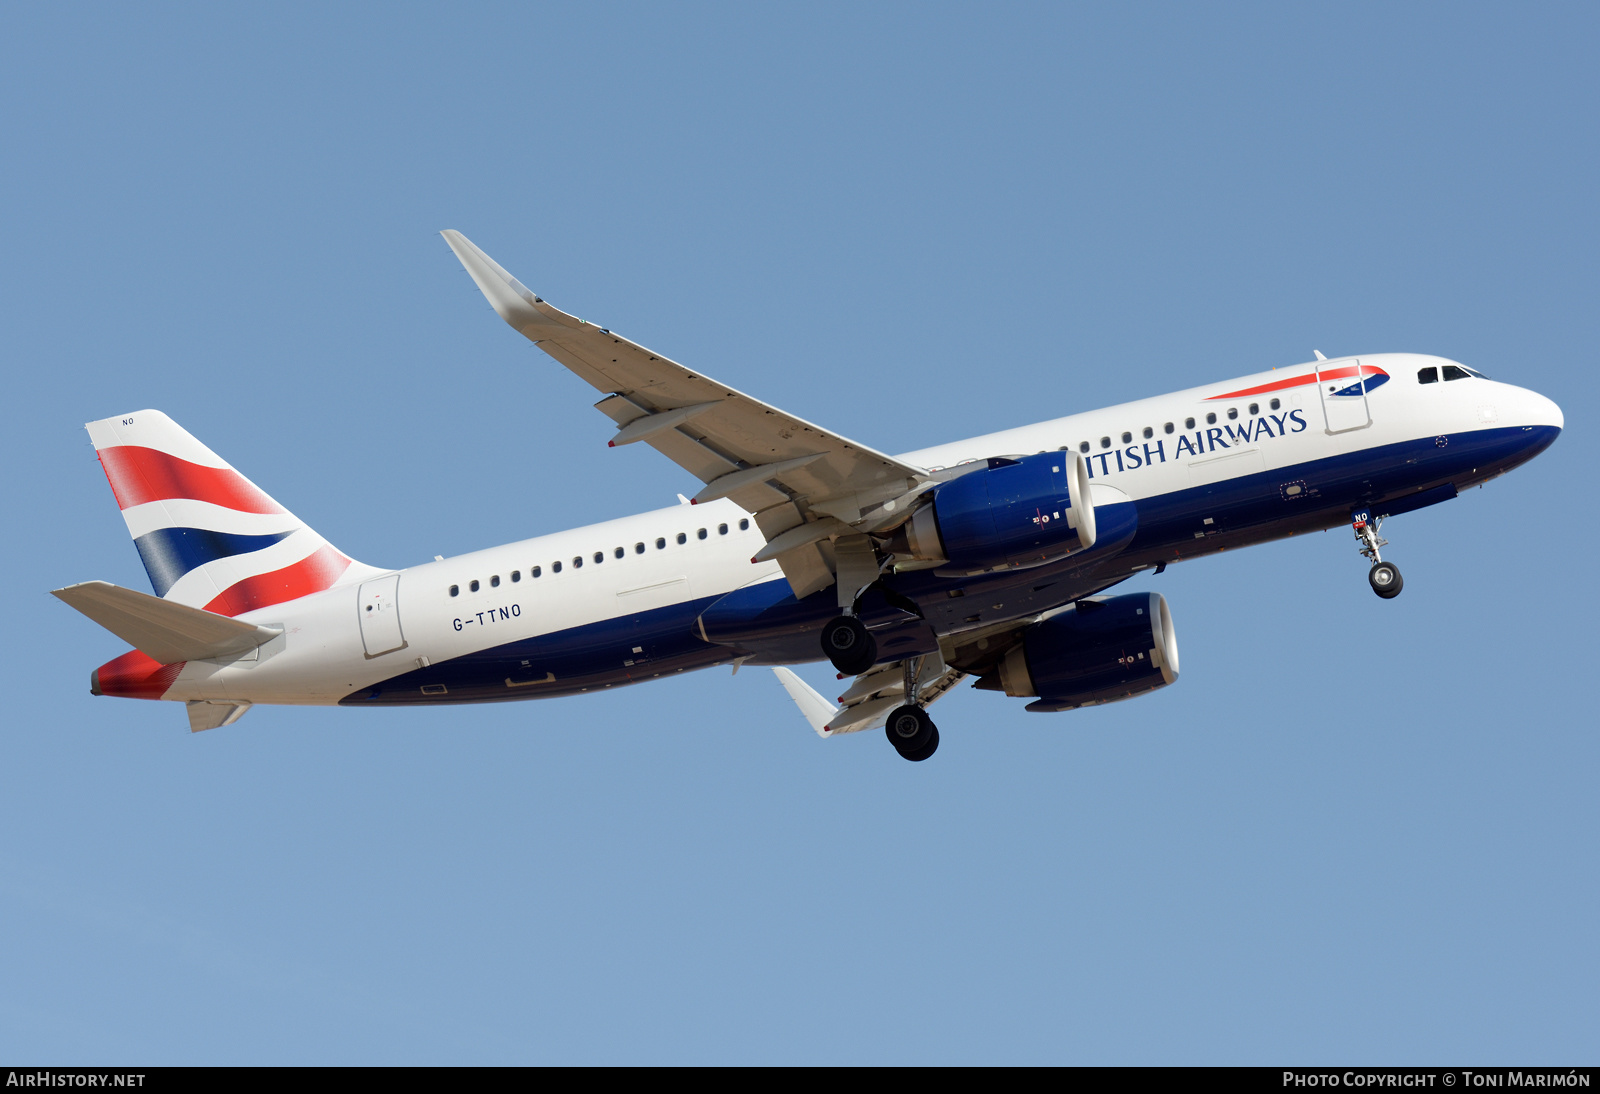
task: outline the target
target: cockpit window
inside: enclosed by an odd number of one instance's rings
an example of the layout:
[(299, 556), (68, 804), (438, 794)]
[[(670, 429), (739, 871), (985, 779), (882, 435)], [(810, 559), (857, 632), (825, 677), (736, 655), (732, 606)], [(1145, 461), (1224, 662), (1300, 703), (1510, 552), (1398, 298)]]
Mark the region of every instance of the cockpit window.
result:
[(1417, 376), (1419, 384), (1428, 384), (1438, 382), (1438, 371), (1436, 366), (1429, 366), (1419, 370)]
[(1443, 367), (1443, 380), (1450, 381), (1469, 378), (1470, 374), (1465, 368), (1454, 365), (1447, 365)]
[(1462, 366), (1462, 369), (1471, 376), (1477, 378), (1488, 379), (1488, 377), (1479, 370), (1464, 366)]

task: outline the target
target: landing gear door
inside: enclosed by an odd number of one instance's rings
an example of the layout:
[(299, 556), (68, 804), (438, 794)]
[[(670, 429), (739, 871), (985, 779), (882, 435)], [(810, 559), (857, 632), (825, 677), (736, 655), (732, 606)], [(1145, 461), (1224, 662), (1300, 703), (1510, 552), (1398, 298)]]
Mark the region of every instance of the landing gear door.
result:
[(1367, 393), (1367, 381), (1359, 359), (1319, 365), (1317, 385), (1325, 420), (1325, 432), (1330, 435), (1349, 432), (1369, 427), (1372, 423)]
[(407, 646), (401, 627), (397, 594), (401, 574), (393, 574), (363, 584), (359, 587), (358, 602), (359, 621), (366, 657), (372, 658)]

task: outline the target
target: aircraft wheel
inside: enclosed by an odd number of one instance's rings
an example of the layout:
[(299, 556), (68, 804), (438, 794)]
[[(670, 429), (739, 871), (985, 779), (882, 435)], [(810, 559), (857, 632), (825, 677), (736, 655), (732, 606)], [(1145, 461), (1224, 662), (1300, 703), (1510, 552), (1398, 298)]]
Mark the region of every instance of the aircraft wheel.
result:
[(877, 659), (877, 646), (874, 638), (858, 618), (850, 616), (839, 616), (829, 622), (823, 629), (821, 636), (821, 647), (824, 654), (839, 672), (848, 675), (858, 675), (870, 669)]
[(896, 708), (888, 717), (885, 728), (889, 741), (901, 755), (910, 760), (926, 758), (918, 754), (938, 735), (934, 725), (924, 709), (918, 706), (908, 704)]
[(1376, 594), (1381, 598), (1390, 599), (1399, 595), (1403, 587), (1403, 581), (1399, 569), (1391, 563), (1380, 562), (1373, 565), (1369, 573), (1369, 583)]
[(914, 751), (902, 751), (901, 756), (908, 761), (919, 762), (932, 756), (938, 747), (940, 738), (937, 728), (934, 727), (928, 743), (921, 748)]

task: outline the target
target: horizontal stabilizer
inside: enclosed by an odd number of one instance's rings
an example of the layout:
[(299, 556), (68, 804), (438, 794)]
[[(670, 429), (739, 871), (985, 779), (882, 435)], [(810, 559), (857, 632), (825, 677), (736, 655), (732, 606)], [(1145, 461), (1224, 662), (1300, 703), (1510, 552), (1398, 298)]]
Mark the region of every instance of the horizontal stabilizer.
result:
[(92, 581), (54, 590), (52, 594), (161, 664), (238, 656), (262, 645), (281, 634), (281, 630), (256, 625), (99, 581)]

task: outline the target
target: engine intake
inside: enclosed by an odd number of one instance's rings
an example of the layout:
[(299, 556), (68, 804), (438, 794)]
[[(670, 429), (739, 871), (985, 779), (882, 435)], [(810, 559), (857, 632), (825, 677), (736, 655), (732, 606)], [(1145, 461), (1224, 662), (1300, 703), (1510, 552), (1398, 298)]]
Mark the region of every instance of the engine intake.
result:
[(1164, 597), (1154, 592), (1078, 602), (1073, 609), (1029, 626), (999, 666), (999, 686), (1010, 696), (1039, 698), (1028, 711), (1061, 711), (1133, 697), (1175, 682), (1179, 671), (1178, 649), (1170, 611)]
[(955, 571), (978, 572), (995, 568), (1039, 565), (1094, 546), (1096, 539), (1096, 522), (1086, 463), (1078, 453), (1056, 451), (1017, 458), (992, 457), (985, 466), (937, 486), (930, 503), (917, 510), (889, 546), (896, 556), (942, 564)]

